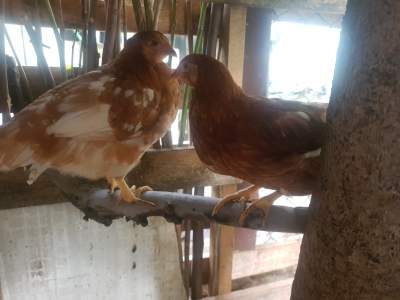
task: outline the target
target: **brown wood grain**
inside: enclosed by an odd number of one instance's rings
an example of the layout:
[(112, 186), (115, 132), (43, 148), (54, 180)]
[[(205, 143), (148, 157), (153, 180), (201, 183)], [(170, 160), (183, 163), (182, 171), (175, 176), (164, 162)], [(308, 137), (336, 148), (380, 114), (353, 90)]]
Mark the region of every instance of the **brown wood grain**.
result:
[[(83, 24), (80, 13), (81, 1), (79, 0), (70, 0), (66, 1), (62, 1), (63, 16), (66, 29), (67, 28), (82, 28)], [(5, 11), (7, 22), (20, 24), (24, 24), (24, 16), (28, 13), (30, 9), (29, 5), (26, 5), (24, 0), (14, 0), (10, 1), (7, 1)], [(177, 20), (175, 33), (182, 34), (185, 32), (185, 22), (184, 18), (185, 0), (177, 0), (176, 19)], [(105, 1), (97, 1), (95, 24), (97, 30), (105, 30), (106, 18)], [(164, 1), (163, 8), (160, 13), (158, 30), (165, 33), (170, 31), (169, 16), (169, 5), (168, 1)], [(127, 9), (126, 14), (128, 31), (133, 32), (137, 32), (136, 24), (134, 17), (131, 1), (127, 1)], [(193, 1), (193, 24), (197, 24), (200, 1)], [(49, 26), (49, 22), (43, 9), (40, 14), (42, 24), (48, 26)]]

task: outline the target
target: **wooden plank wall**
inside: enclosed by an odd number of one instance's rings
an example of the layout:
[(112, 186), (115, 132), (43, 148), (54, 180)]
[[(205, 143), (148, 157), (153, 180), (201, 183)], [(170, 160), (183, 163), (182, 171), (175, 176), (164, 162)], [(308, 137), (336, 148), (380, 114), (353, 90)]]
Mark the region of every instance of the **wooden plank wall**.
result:
[[(25, 15), (30, 15), (33, 11), (33, 6), (34, 1), (16, 0), (6, 1), (6, 6), (5, 10), (6, 18), (6, 22), (20, 24), (25, 23)], [(81, 0), (69, 0), (67, 1), (62, 1), (63, 16), (66, 28), (83, 28), (83, 23), (81, 19)], [(185, 18), (184, 16), (185, 0), (177, 0), (176, 18), (177, 22), (176, 27), (176, 34), (182, 34), (185, 32)], [(163, 8), (160, 15), (159, 24), (159, 30), (164, 33), (169, 32), (170, 25), (169, 18), (169, 1), (164, 1)], [(104, 1), (97, 1), (95, 24), (97, 30), (105, 30), (105, 17), (106, 13)], [(127, 23), (128, 31), (133, 32), (137, 31), (132, 8), (131, 1), (126, 1), (127, 5)], [(200, 1), (193, 1), (193, 14), (192, 18), (194, 27), (197, 22), (199, 13)], [(40, 12), (41, 23), (44, 25), (49, 25), (49, 21), (43, 9)]]

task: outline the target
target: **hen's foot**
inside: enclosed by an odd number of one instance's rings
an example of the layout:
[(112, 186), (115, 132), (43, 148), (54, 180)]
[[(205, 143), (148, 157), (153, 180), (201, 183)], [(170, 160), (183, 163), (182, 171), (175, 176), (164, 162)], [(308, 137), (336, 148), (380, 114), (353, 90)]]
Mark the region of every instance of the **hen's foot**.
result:
[(217, 215), (222, 208), (227, 204), (231, 202), (242, 202), (246, 203), (247, 202), (251, 202), (250, 198), (252, 193), (253, 193), (259, 189), (259, 187), (253, 185), (249, 187), (236, 192), (236, 193), (231, 194), (226, 196), (220, 200), (214, 208), (213, 207), (212, 216), (213, 216)]
[(245, 225), (247, 217), (251, 214), (254, 210), (259, 209), (262, 211), (264, 217), (264, 221), (268, 217), (269, 211), (275, 200), (282, 196), (282, 195), (283, 194), (278, 191), (276, 191), (266, 196), (256, 200), (252, 201), (248, 208), (245, 209), (241, 215), (239, 220), (239, 224), (242, 226)]
[(143, 193), (147, 191), (152, 190), (150, 187), (146, 186), (138, 188), (135, 187), (137, 186), (131, 186), (133, 187), (129, 188), (124, 178), (117, 178), (115, 179), (119, 188), (120, 188), (121, 194), (120, 196), (122, 200), (128, 203), (141, 203), (152, 206), (155, 206), (155, 204), (149, 201), (144, 200), (140, 198)]
[(130, 188), (131, 190), (137, 198), (141, 198), (142, 194), (148, 191), (153, 191), (153, 189), (152, 188), (148, 186), (144, 186), (136, 188), (136, 186), (134, 185)]

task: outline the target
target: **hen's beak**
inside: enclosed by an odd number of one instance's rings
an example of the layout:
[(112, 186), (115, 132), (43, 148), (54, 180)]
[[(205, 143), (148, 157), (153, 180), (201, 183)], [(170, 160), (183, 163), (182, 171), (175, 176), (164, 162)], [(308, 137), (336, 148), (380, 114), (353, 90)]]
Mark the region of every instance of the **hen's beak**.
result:
[(169, 55), (176, 57), (177, 57), (177, 54), (175, 50), (171, 47), (168, 52), (168, 56)]
[(179, 80), (177, 81), (181, 84), (185, 82), (184, 81), (182, 77), (182, 74), (179, 68), (179, 67), (172, 73), (171, 77), (174, 79)]

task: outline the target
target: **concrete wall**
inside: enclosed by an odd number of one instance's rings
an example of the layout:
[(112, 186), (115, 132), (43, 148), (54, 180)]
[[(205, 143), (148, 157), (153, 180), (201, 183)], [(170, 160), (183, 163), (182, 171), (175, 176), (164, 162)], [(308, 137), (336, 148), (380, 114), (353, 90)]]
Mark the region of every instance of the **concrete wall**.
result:
[(173, 226), (158, 218), (151, 219), (150, 226), (144, 228), (139, 226), (135, 227), (123, 220), (114, 222), (109, 228), (91, 221), (85, 222), (82, 218), (82, 214), (69, 203), (0, 211), (0, 283), (3, 300), (89, 300), (93, 299), (138, 300), (146, 299), (179, 300), (185, 298), (179, 268), (176, 240)]

